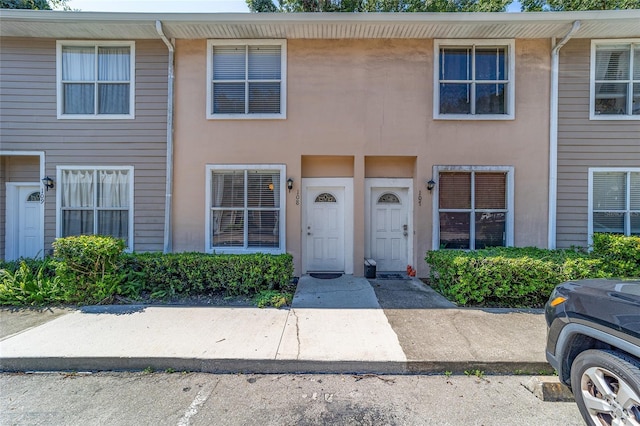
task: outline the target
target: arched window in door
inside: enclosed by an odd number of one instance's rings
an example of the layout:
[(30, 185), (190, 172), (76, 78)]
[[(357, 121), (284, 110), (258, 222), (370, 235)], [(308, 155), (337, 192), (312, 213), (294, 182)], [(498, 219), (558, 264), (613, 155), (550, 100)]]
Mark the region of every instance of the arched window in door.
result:
[(401, 204), (399, 198), (395, 194), (391, 193), (383, 193), (378, 199), (377, 203), (380, 204)]
[(337, 201), (334, 195), (333, 195), (329, 193), (321, 193), (315, 198), (315, 202), (318, 203), (336, 203)]
[(36, 191), (37, 192), (31, 192), (33, 193), (29, 194), (26, 200), (28, 202), (40, 202), (41, 198), (40, 197), (40, 192)]

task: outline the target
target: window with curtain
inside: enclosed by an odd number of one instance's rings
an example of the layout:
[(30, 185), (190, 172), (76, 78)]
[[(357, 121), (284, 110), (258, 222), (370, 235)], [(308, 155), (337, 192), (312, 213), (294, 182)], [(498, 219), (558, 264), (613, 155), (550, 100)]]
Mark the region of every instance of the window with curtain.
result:
[(465, 41), (436, 41), (436, 65), (437, 87), (434, 92), (435, 96), (434, 113), (436, 118), (495, 117), (509, 118), (513, 116), (513, 78), (512, 73), (513, 51), (513, 43), (496, 41), (463, 43)]
[(133, 75), (132, 66), (134, 62), (133, 43), (113, 44), (79, 44), (75, 42), (58, 42), (59, 77), (59, 115), (74, 118), (89, 117), (124, 116), (131, 116), (133, 112)]
[(640, 40), (629, 43), (592, 41), (592, 74), (591, 89), (592, 99), (591, 118), (605, 118), (610, 119), (615, 118), (640, 119)]
[(60, 221), (60, 237), (88, 234), (107, 235), (124, 239), (131, 248), (132, 209), (131, 200), (133, 192), (133, 167), (115, 169), (103, 168), (61, 169), (59, 173)]
[(480, 249), (488, 247), (508, 246), (509, 217), (512, 213), (509, 207), (508, 192), (508, 186), (509, 172), (500, 170), (462, 171), (444, 171), (438, 173), (438, 200), (439, 248), (450, 249)]
[(617, 233), (628, 236), (633, 235), (640, 235), (640, 168), (636, 171), (591, 171), (592, 192), (591, 196), (592, 204), (590, 211), (592, 227), (591, 232)]
[(284, 118), (286, 65), (285, 58), (286, 45), (284, 41), (275, 40), (246, 42), (234, 42), (228, 40), (219, 42), (209, 41), (208, 60), (209, 83), (208, 90), (208, 118)]
[(209, 247), (215, 250), (226, 249), (245, 251), (283, 251), (282, 234), (283, 225), (282, 221), (284, 184), (283, 168), (278, 165), (271, 168), (226, 168), (222, 167), (210, 168), (210, 213), (208, 218), (210, 231)]

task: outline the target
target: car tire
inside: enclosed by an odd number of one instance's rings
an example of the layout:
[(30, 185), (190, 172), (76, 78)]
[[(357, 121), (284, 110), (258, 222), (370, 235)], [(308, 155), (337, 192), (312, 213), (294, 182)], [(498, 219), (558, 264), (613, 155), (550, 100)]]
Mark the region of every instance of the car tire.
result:
[(571, 370), (571, 384), (575, 399), (581, 414), (588, 425), (594, 426), (613, 425), (640, 425), (640, 361), (616, 351), (602, 350), (588, 350), (579, 354), (574, 360)]

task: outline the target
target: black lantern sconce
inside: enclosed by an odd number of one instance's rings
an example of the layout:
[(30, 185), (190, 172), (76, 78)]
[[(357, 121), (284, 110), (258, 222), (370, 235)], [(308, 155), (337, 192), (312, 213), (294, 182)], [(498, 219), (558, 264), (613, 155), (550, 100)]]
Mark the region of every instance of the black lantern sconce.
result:
[(432, 179), (430, 179), (426, 184), (428, 190), (431, 191), (433, 190), (436, 184), (436, 182)]
[(288, 178), (287, 181), (287, 188), (290, 193), (293, 187), (294, 180), (292, 178)]
[(54, 188), (54, 183), (53, 179), (47, 176), (41, 180), (47, 191)]

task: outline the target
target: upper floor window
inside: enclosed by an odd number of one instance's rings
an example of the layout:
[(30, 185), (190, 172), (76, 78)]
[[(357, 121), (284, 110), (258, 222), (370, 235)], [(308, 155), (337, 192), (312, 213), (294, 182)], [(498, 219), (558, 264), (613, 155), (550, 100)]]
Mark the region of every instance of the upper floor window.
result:
[(135, 64), (135, 46), (133, 42), (105, 42), (57, 41), (58, 118), (111, 118), (118, 119), (134, 118), (134, 86)]
[(591, 48), (591, 78), (590, 119), (640, 119), (640, 40), (615, 40), (601, 41), (593, 40)]
[(434, 55), (435, 59), (434, 118), (439, 119), (514, 119), (514, 77), (515, 73), (514, 62), (514, 40), (436, 40)]
[(209, 40), (207, 59), (207, 118), (214, 119), (262, 118), (267, 119), (286, 118), (286, 40)]
[(437, 178), (434, 223), (434, 236), (433, 247), (444, 249), (480, 249), (490, 247), (513, 245), (513, 216), (514, 212), (513, 191), (513, 166), (435, 166), (434, 171)]

